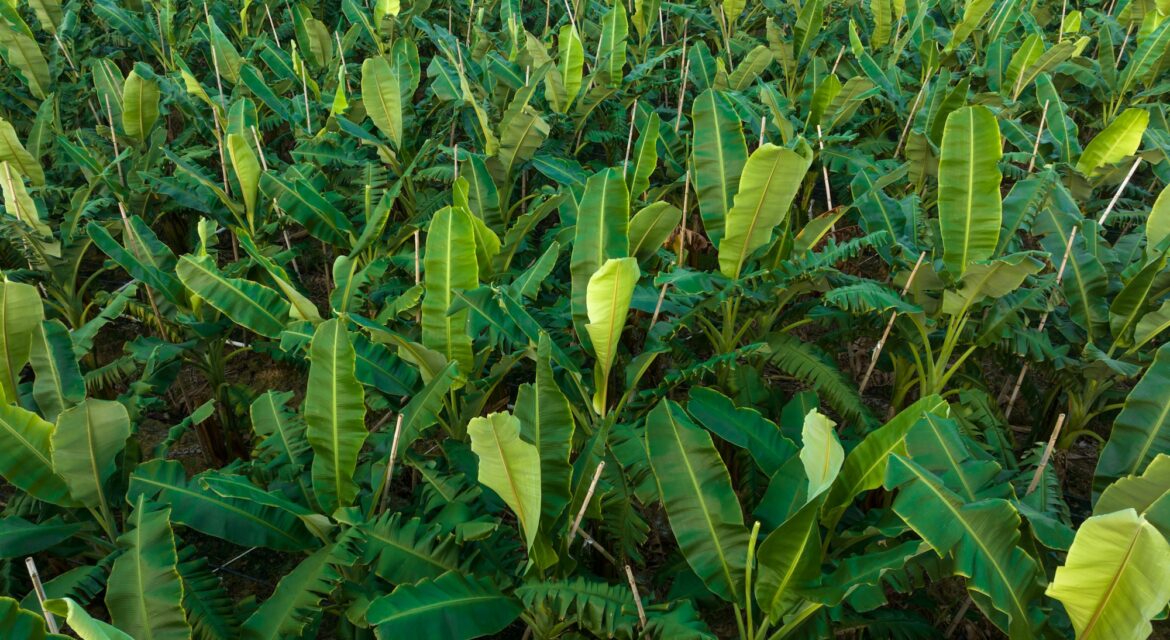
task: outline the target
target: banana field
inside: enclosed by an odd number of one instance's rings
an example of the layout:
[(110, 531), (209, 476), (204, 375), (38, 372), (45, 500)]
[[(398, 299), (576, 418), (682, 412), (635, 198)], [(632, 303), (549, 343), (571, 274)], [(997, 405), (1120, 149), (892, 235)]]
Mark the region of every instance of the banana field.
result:
[(1170, 1), (1133, 0), (1, 0), (0, 21), (0, 638), (17, 640), (542, 639), (1131, 639), (1170, 636), (1170, 190)]

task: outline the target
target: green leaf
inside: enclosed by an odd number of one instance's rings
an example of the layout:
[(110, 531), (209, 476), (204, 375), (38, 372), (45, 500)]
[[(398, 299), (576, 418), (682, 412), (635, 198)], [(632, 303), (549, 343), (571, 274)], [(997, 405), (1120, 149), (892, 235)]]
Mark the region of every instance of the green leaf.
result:
[(363, 62), (361, 84), (363, 105), (377, 128), (390, 139), (397, 149), (402, 149), (404, 138), (402, 91), (402, 79), (399, 70), (394, 67), (386, 57), (369, 57)]
[(634, 149), (631, 161), (626, 167), (626, 174), (631, 200), (636, 199), (649, 188), (650, 177), (658, 163), (657, 145), (659, 137), (660, 119), (657, 113), (652, 113), (649, 117), (641, 126), (638, 141)]
[(738, 279), (745, 263), (754, 252), (770, 243), (774, 229), (783, 222), (812, 162), (813, 152), (802, 140), (795, 151), (766, 143), (753, 152), (746, 162), (732, 208), (727, 212), (725, 220), (725, 235), (718, 247), (720, 271), (729, 278)]
[(1166, 185), (1160, 193), (1153, 205), (1146, 221), (1145, 232), (1148, 247), (1158, 247), (1166, 237), (1170, 235), (1170, 185)]
[(30, 360), (34, 373), (33, 394), (41, 415), (55, 421), (61, 412), (84, 400), (86, 394), (85, 381), (80, 369), (68, 329), (58, 320), (43, 321), (32, 337)]
[(597, 363), (595, 368), (598, 394), (594, 400), (595, 409), (600, 413), (605, 413), (604, 400), (606, 396), (603, 388), (608, 380), (617, 352), (635, 286), (640, 276), (640, 270), (635, 258), (609, 259), (590, 277), (587, 290), (587, 310), (589, 322), (586, 327)]
[(44, 172), (37, 160), (28, 152), (20, 141), (11, 123), (0, 117), (0, 161), (9, 163), (22, 175), (29, 178), (31, 183), (35, 186), (43, 186), (45, 182)]
[(1152, 629), (1149, 621), (1163, 611), (1170, 600), (1170, 574), (1164, 568), (1170, 564), (1170, 544), (1157, 529), (1131, 508), (1104, 515), (1091, 517), (1082, 524), (1077, 533), (1064, 564), (1056, 569), (1055, 577), (1045, 593), (1063, 604), (1071, 620), (1079, 640), (1148, 637)]
[(465, 310), (447, 313), (455, 300), (455, 290), (471, 290), (478, 286), (479, 281), (474, 224), (471, 216), (463, 207), (445, 207), (436, 213), (429, 226), (426, 242), (424, 262), (425, 273), (424, 277), (425, 295), (422, 305), (422, 342), (426, 347), (439, 351), (449, 362), (457, 362), (461, 373), (469, 376), (473, 371), (472, 339), (468, 332), (469, 312)]
[(1140, 145), (1149, 121), (1149, 112), (1139, 108), (1130, 108), (1119, 115), (1103, 130), (1093, 138), (1085, 148), (1076, 165), (1076, 169), (1082, 174), (1092, 177), (1104, 166), (1114, 164), (1135, 153)]
[(28, 35), (4, 23), (0, 30), (0, 49), (4, 50), (6, 61), (25, 82), (33, 96), (42, 100), (49, 94), (52, 80), (48, 63), (35, 40)]
[(348, 332), (338, 319), (330, 319), (317, 327), (310, 348), (310, 368), (305, 403), (306, 436), (314, 452), (312, 475), (314, 492), (324, 512), (331, 515), (337, 508), (352, 505), (359, 489), (353, 479), (359, 453), (368, 434), (365, 424), (364, 390), (355, 377), (355, 353)]
[(136, 70), (131, 70), (123, 85), (122, 106), (122, 126), (126, 135), (140, 141), (145, 141), (159, 116), (159, 108), (160, 91), (156, 81), (144, 78), (138, 74)]
[(73, 498), (84, 505), (102, 509), (102, 513), (108, 513), (110, 503), (106, 495), (105, 484), (116, 469), (116, 458), (122, 452), (131, 433), (130, 418), (125, 407), (120, 402), (87, 398), (83, 403), (66, 410), (59, 415), (51, 440), (53, 467), (65, 481)]
[(140, 496), (128, 521), (129, 530), (118, 539), (119, 546), (125, 550), (114, 562), (110, 572), (105, 599), (113, 624), (140, 640), (190, 639), (191, 630), (182, 607), (183, 588), (177, 568), (177, 555), (174, 535), (169, 521), (170, 507), (147, 512), (145, 498)]
[(767, 536), (758, 549), (759, 572), (755, 590), (755, 594), (762, 610), (773, 620), (780, 621), (784, 619), (784, 615), (792, 606), (800, 601), (802, 587), (809, 587), (819, 575), (822, 562), (820, 529), (816, 517), (826, 497), (822, 494), (811, 500)]
[(346, 567), (352, 567), (358, 557), (357, 536), (349, 535), (344, 537), (336, 543), (317, 550), (281, 579), (272, 595), (259, 606), (246, 620), (242, 628), (244, 640), (279, 640), (303, 637), (306, 627), (319, 620), (323, 612), (321, 602), (332, 594), (337, 585), (343, 578), (341, 571)]
[(468, 433), (471, 439), (471, 446), (479, 461), (478, 481), (496, 493), (515, 513), (527, 545), (530, 550), (535, 542), (540, 523), (542, 499), (540, 454), (535, 445), (522, 441), (520, 437), (520, 421), (509, 413), (493, 413), (486, 417), (474, 417), (468, 425)]
[(959, 47), (976, 29), (981, 23), (993, 4), (993, 0), (965, 0), (964, 5), (963, 16), (959, 23), (953, 28), (951, 38), (944, 49), (944, 53), (950, 53)]
[(284, 329), (289, 317), (290, 305), (283, 297), (268, 287), (248, 280), (227, 277), (218, 271), (212, 258), (208, 256), (195, 257), (185, 255), (180, 257), (176, 270), (181, 282), (196, 295), (239, 325), (265, 337), (278, 338)]
[(542, 505), (542, 515), (545, 522), (553, 522), (560, 516), (569, 501), (572, 468), (569, 462), (575, 426), (570, 405), (554, 378), (551, 357), (552, 341), (546, 333), (541, 333), (536, 353), (536, 374), (534, 384), (522, 384), (517, 391), (515, 413), (520, 422), (524, 439), (534, 445), (539, 452)]
[(168, 504), (173, 510), (173, 521), (208, 535), (220, 538), (244, 547), (259, 546), (280, 550), (304, 550), (312, 544), (312, 538), (294, 516), (268, 506), (249, 501), (225, 498), (188, 480), (182, 464), (174, 460), (154, 460), (139, 465), (130, 477), (126, 500), (133, 501), (140, 495), (146, 495), (153, 501)]
[(739, 189), (740, 177), (748, 160), (748, 153), (739, 115), (726, 94), (708, 88), (695, 99), (692, 108), (692, 117), (694, 132), (691, 163), (693, 173), (692, 177), (704, 227), (712, 243), (719, 248), (727, 223), (727, 217), (733, 206), (733, 200)]
[(136, 640), (131, 636), (104, 621), (95, 619), (79, 604), (70, 597), (46, 600), (44, 604), (46, 610), (65, 619), (70, 628), (83, 640)]
[(1139, 515), (1147, 519), (1165, 536), (1170, 536), (1170, 455), (1160, 452), (1140, 475), (1131, 475), (1120, 479), (1106, 487), (1094, 506), (1093, 515), (1101, 515), (1131, 508), (1136, 510)]
[(1164, 391), (1170, 387), (1170, 344), (1161, 346), (1156, 352), (1154, 360), (1140, 380), (1129, 393), (1122, 409), (1115, 419), (1108, 441), (1101, 451), (1094, 475), (1094, 487), (1098, 492), (1114, 481), (1125, 476), (1140, 474), (1158, 453), (1170, 452), (1170, 400)]
[(944, 131), (938, 170), (939, 176), (938, 210), (943, 246), (943, 260), (948, 269), (957, 277), (962, 275), (970, 263), (990, 259), (996, 247), (1002, 222), (1002, 203), (1000, 191), (1001, 174), (998, 167), (1001, 151), (999, 127), (994, 114), (983, 105), (957, 109), (947, 119)]
[(362, 525), (361, 530), (367, 542), (364, 549), (363, 561), (370, 564), (376, 574), (394, 584), (412, 584), (424, 579), (434, 579), (448, 571), (460, 571), (464, 569), (460, 561), (460, 548), (456, 543), (455, 536), (443, 532), (443, 528), (436, 524), (427, 525), (417, 518), (406, 519), (403, 514), (386, 512), (376, 520)]
[(588, 179), (578, 207), (578, 215), (570, 261), (571, 283), (571, 310), (577, 335), (587, 350), (592, 351), (590, 336), (585, 325), (589, 322), (587, 303), (588, 284), (593, 276), (608, 259), (623, 258), (629, 255), (629, 208), (628, 193), (620, 171), (612, 168), (596, 173)]
[(909, 430), (927, 413), (943, 415), (947, 412), (947, 404), (938, 395), (931, 395), (919, 400), (900, 412), (880, 428), (869, 433), (848, 455), (840, 472), (829, 493), (824, 508), (825, 522), (835, 523), (854, 498), (864, 492), (880, 487), (884, 480), (891, 455), (907, 455), (905, 438)]
[(521, 609), (515, 600), (503, 594), (488, 579), (463, 576), (452, 571), (433, 580), (427, 579), (412, 585), (399, 585), (394, 591), (371, 602), (365, 618), (377, 627), (377, 636), (384, 640), (403, 637), (442, 638), (453, 640), (465, 640), (498, 633), (519, 617)]
[(622, 84), (626, 59), (626, 52), (628, 33), (628, 25), (625, 4), (621, 2), (615, 2), (608, 12), (602, 17), (600, 38), (598, 46), (596, 69), (598, 70), (601, 82), (611, 87), (618, 87)]
[(630, 220), (628, 229), (630, 253), (643, 263), (656, 253), (662, 246), (681, 221), (682, 211), (675, 206), (663, 200), (651, 204), (638, 211)]
[(51, 437), (54, 427), (33, 413), (13, 404), (0, 405), (0, 476), (17, 488), (40, 500), (64, 506), (74, 505), (70, 497), (68, 486), (63, 478), (57, 474), (51, 461)]
[(737, 407), (730, 398), (715, 390), (703, 387), (694, 387), (690, 392), (690, 397), (687, 407), (688, 412), (709, 430), (729, 442), (746, 450), (766, 474), (773, 475), (798, 449), (793, 442), (784, 436), (778, 426), (752, 407)]
[(574, 24), (568, 24), (561, 28), (558, 39), (559, 55), (557, 74), (564, 89), (565, 96), (563, 102), (557, 105), (557, 110), (563, 113), (567, 113), (578, 94), (582, 85), (584, 58), (583, 44)]
[(37, 331), (44, 316), (43, 306), (36, 288), (31, 285), (4, 280), (0, 284), (0, 366), (5, 367), (0, 379), (0, 389), (3, 393), (3, 399), (9, 402), (15, 402), (19, 397), (17, 391), (20, 384), (20, 372), (29, 361), (31, 355), (33, 335)]
[(647, 450), (669, 522), (683, 555), (691, 568), (712, 593), (729, 602), (742, 604), (744, 576), (749, 535), (743, 523), (743, 515), (726, 468), (708, 433), (694, 424), (677, 403), (664, 399), (657, 403), (646, 418)]
[(895, 455), (890, 460), (885, 484), (887, 489), (900, 488), (893, 506), (895, 512), (942, 557), (953, 555), (955, 572), (968, 578), (967, 588), (976, 604), (995, 624), (1012, 637), (1035, 637), (1034, 629), (1040, 622), (1031, 615), (1042, 613), (1031, 607), (1039, 592), (1038, 569), (1035, 561), (1019, 545), (1020, 516), (1007, 500), (991, 499), (965, 504), (962, 499), (944, 486), (939, 478), (929, 471), (904, 457)]

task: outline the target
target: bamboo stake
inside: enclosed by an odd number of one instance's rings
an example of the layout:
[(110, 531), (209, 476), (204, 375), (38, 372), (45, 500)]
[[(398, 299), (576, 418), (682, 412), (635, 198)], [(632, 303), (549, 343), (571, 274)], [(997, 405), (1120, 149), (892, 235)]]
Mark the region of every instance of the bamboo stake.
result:
[[(859, 387), (859, 394), (863, 394), (867, 387), (879, 356), (890, 333), (894, 324), (898, 314), (896, 310), (891, 316), (879, 340), (872, 353), (871, 358)], [(910, 288), (917, 272), (924, 260), (926, 253), (924, 250), (920, 255), (913, 268), (901, 292), (901, 296), (904, 297)]]
[(60, 631), (55, 618), (52, 614), (45, 609), (44, 604), (47, 597), (33, 558), (31, 556), (26, 558), (26, 566), (32, 582), (37, 599), (50, 632), (56, 635)]
[(823, 158), (824, 148), (822, 129), (820, 125), (817, 125), (818, 141), (819, 147), (821, 154), (821, 163), (823, 176), (824, 186), (826, 194), (827, 210), (833, 210), (833, 205), (830, 184), (828, 167)]
[(1025, 497), (1029, 495), (1035, 490), (1039, 483), (1045, 468), (1049, 461), (1067, 414), (1061, 413), (1058, 417), (1052, 433), (1046, 445), (1039, 463), (1025, 493)]
[(684, 191), (682, 213), (680, 224), (677, 255), (678, 255), (678, 266), (681, 267), (685, 261), (685, 238), (687, 231), (687, 222), (689, 198), (689, 181), (690, 171), (689, 168), (686, 172), (684, 180)]
[[(1141, 161), (1140, 156), (1135, 161), (1105, 210), (1097, 222), (1099, 226), (1103, 226), (1135, 172)], [(1060, 266), (1058, 270), (1054, 288), (1052, 295), (1052, 300), (1058, 294), (1074, 241), (1079, 228), (1075, 226), (1070, 233), (1064, 251)], [(1005, 420), (1010, 419), (1015, 402), (1018, 397), (1023, 381), (1029, 369), (1029, 363), (1025, 363), (1020, 370), (1005, 409)], [(1043, 331), (1049, 314), (1047, 310), (1042, 315), (1038, 327), (1038, 331)]]
[(623, 164), (623, 173), (628, 172), (628, 167), (630, 155), (632, 148), (632, 144), (635, 126), (636, 111), (639, 99), (635, 98), (630, 113), (630, 118), (627, 142)]
[(1047, 111), (1049, 107), (1049, 101), (1046, 100), (1043, 107), (1041, 118), (1037, 133), (1036, 139), (1028, 167), (1028, 173), (1031, 173), (1034, 169), (1040, 143), (1040, 140), (1045, 129)]
[(114, 162), (118, 171), (120, 183), (125, 186), (126, 182), (120, 161), (120, 150), (116, 135), (116, 132), (111, 105), (107, 94), (104, 99), (106, 108), (110, 131), (110, 137), (114, 153)]
[(379, 511), (385, 511), (387, 502), (392, 475), (403, 423), (403, 414), (399, 412), (397, 419), (391, 447), (390, 454), (383, 483), (381, 495), (379, 502)]
[(645, 628), (647, 624), (647, 618), (641, 600), (640, 593), (638, 588), (631, 568), (629, 564), (625, 564), (624, 567), (629, 585), (633, 594), (641, 627)]
[(264, 5), (267, 17), (273, 36), (277, 48), (282, 48), (282, 47), (271, 12), (267, 4)]
[(414, 246), (414, 272), (415, 284), (418, 285), (421, 280), (420, 257), (420, 232), (416, 229), (413, 234)]
[(650, 323), (646, 333), (648, 338), (651, 331), (655, 325), (660, 314), (669, 282), (667, 282), (662, 285)]
[(894, 155), (895, 157), (899, 155), (902, 149), (922, 97), (928, 84), (924, 83), (914, 101), (908, 114), (906, 123), (901, 133)]
[(574, 520), (566, 543), (571, 544), (578, 532), (580, 524), (582, 520), (599, 481), (605, 466), (605, 461), (600, 461), (597, 467), (579, 511)]
[(674, 133), (679, 132), (679, 125), (682, 124), (682, 98), (687, 95), (687, 81), (690, 74), (690, 60), (684, 60), (682, 66), (682, 83), (679, 88), (679, 112), (674, 118)]

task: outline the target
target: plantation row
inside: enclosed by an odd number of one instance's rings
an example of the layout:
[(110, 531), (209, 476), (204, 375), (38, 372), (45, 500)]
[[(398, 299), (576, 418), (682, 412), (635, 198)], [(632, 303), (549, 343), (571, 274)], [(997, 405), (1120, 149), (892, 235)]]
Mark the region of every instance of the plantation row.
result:
[(1170, 603), (1170, 191), (1170, 4), (1159, 0), (968, 0), (480, 1), (33, 0), (0, 2), (0, 478), (0, 637), (98, 640), (392, 638), (1146, 638)]

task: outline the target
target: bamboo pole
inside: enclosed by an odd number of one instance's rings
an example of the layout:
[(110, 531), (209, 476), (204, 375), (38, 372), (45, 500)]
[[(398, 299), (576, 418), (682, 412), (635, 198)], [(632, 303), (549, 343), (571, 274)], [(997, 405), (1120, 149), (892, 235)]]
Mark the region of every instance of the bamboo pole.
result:
[(566, 543), (571, 544), (575, 537), (578, 533), (580, 524), (582, 520), (597, 486), (605, 466), (605, 461), (600, 461), (597, 467), (579, 511), (576, 516), (573, 523)]
[(1044, 470), (1049, 461), (1062, 427), (1066, 418), (1066, 414), (1062, 413), (1058, 417), (1055, 426), (1042, 454), (1041, 459), (1037, 467), (1025, 493), (1025, 497), (1031, 494), (1037, 487), (1041, 479)]
[[(859, 387), (859, 394), (863, 394), (867, 387), (879, 356), (890, 333), (894, 324), (898, 314), (896, 310), (891, 316), (881, 336), (872, 353), (871, 358)], [(908, 277), (907, 281), (901, 292), (902, 298), (907, 294), (918, 271), (925, 258), (926, 252), (924, 251), (920, 255)]]
[(31, 556), (26, 558), (26, 566), (32, 582), (36, 596), (48, 628), (51, 633), (56, 634), (60, 632), (56, 619), (50, 612), (45, 609), (44, 604), (47, 598), (34, 560)]

